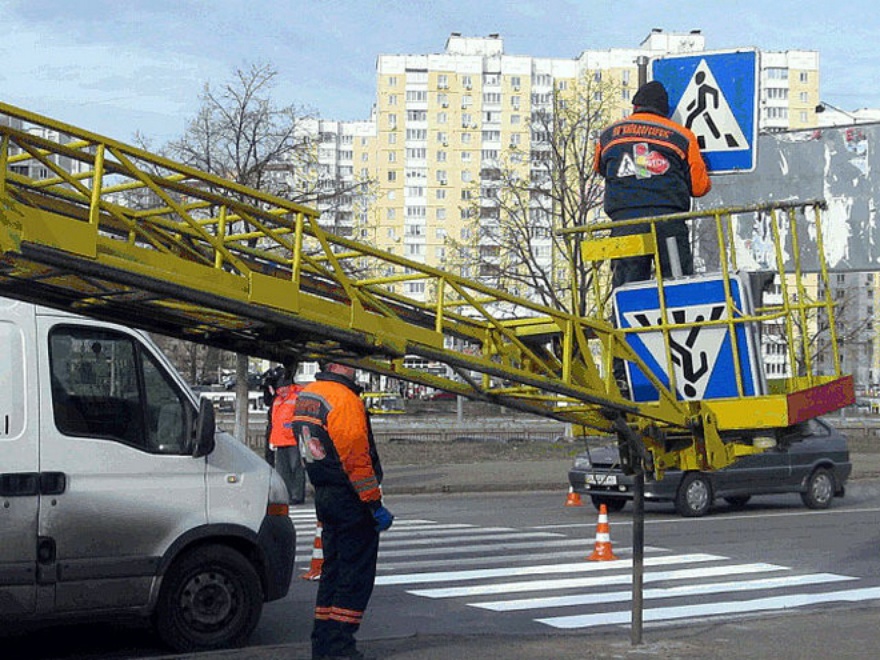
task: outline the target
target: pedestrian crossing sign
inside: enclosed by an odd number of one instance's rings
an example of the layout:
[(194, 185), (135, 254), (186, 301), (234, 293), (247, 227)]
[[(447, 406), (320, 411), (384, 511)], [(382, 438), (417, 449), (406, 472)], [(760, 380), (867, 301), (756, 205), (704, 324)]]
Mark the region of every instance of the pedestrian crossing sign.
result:
[[(669, 329), (668, 334), (660, 328), (661, 310), (658, 286), (655, 281), (633, 283), (619, 287), (612, 293), (617, 326), (627, 331), (626, 340), (657, 379), (666, 387), (670, 386), (670, 371), (674, 374), (676, 395), (679, 400), (698, 400), (760, 395), (766, 392), (755, 324), (736, 323), (733, 330), (723, 321), (751, 313), (752, 303), (747, 280), (736, 275), (730, 277), (731, 306), (726, 303), (724, 278), (719, 274), (664, 282), (663, 290), (668, 324), (685, 327)], [(641, 402), (658, 400), (659, 394), (646, 375), (633, 362), (626, 362), (626, 374), (632, 399)], [(739, 379), (735, 364), (739, 362)]]
[(755, 170), (756, 160), (758, 110), (758, 54), (756, 50), (727, 51), (692, 53), (685, 56), (669, 55), (653, 59), (651, 63), (651, 78), (664, 84), (668, 93), (672, 119), (694, 131), (710, 173), (746, 172)]

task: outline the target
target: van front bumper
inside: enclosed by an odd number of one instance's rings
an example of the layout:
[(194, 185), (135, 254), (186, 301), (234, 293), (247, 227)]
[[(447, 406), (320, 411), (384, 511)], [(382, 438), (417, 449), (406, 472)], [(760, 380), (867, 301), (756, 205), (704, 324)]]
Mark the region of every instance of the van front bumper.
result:
[(283, 516), (265, 516), (258, 535), (258, 542), (264, 561), (265, 571), (266, 601), (273, 601), (284, 597), (288, 593), (294, 569), (296, 542), (296, 534), (294, 526), (289, 517)]

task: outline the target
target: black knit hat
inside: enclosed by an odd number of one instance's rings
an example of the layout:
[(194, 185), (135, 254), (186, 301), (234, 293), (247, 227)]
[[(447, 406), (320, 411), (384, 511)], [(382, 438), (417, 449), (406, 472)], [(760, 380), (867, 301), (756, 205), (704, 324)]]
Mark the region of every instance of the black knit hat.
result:
[(663, 84), (657, 81), (651, 81), (641, 86), (633, 98), (633, 105), (636, 110), (651, 112), (667, 117), (669, 114), (669, 102), (667, 92)]

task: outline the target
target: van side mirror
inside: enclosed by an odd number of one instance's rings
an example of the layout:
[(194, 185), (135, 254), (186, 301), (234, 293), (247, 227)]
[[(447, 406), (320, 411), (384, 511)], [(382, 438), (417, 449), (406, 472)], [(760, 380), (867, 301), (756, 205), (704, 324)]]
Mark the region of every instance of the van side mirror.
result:
[(195, 431), (195, 440), (192, 457), (197, 458), (209, 455), (213, 450), (215, 446), (215, 416), (213, 402), (204, 398), (200, 400), (198, 416), (196, 420)]

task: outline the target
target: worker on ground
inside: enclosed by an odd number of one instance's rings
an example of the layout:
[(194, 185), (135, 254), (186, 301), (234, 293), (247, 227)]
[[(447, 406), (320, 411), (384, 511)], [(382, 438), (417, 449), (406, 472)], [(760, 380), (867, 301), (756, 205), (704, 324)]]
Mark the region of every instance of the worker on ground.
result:
[[(669, 108), (668, 94), (661, 82), (651, 81), (641, 86), (633, 98), (633, 113), (627, 118), (614, 123), (601, 133), (595, 152), (594, 170), (605, 179), (604, 208), (606, 215), (614, 221), (687, 212), (691, 207), (692, 197), (701, 197), (711, 190), (711, 182), (694, 132), (668, 118)], [(674, 236), (681, 263), (682, 275), (693, 275), (693, 259), (687, 225), (684, 220), (657, 223), (656, 228), (663, 278), (672, 275), (666, 239)], [(651, 277), (652, 256), (636, 256), (613, 260), (612, 286), (616, 287), (628, 282), (646, 280)], [(645, 224), (613, 228), (611, 234), (617, 236), (650, 232), (650, 226)]]
[(283, 365), (276, 373), (275, 381), (271, 386), (274, 391), (274, 395), (269, 413), (270, 419), (269, 442), (274, 454), (274, 466), (287, 486), (290, 505), (302, 504), (305, 499), (305, 472), (293, 427), (293, 422), (298, 394), (304, 388), (295, 383), (296, 363)]
[(312, 638), (313, 660), (322, 660), (365, 657), (357, 648), (354, 636), (359, 627), (374, 586), (380, 532), (387, 530), (393, 522), (393, 515), (383, 506), (381, 489), (382, 471), (367, 412), (354, 379), (355, 369), (334, 362), (323, 364), (314, 383), (309, 384), (299, 393), (294, 426), (309, 477), (314, 488), (317, 519), (322, 522), (322, 544), (324, 561), (316, 601)]

